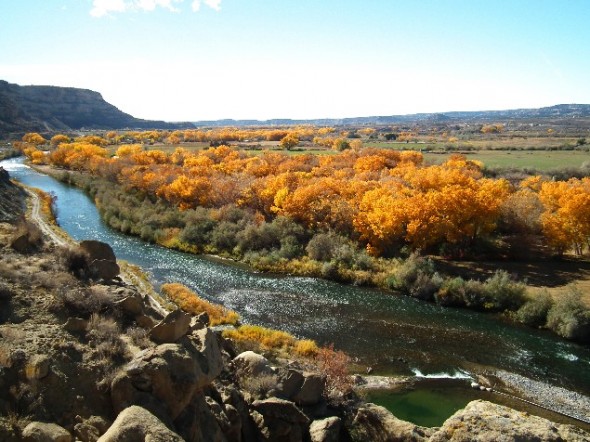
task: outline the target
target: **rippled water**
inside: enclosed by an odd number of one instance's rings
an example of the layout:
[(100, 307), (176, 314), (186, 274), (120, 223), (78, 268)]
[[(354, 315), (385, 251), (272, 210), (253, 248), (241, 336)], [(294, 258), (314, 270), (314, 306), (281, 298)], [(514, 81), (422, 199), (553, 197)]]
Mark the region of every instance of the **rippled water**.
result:
[(490, 315), (464, 310), (446, 308), (375, 290), (342, 285), (312, 278), (264, 275), (214, 259), (186, 254), (147, 244), (136, 238), (123, 235), (110, 229), (103, 224), (93, 203), (82, 191), (62, 184), (23, 165), (21, 159), (11, 159), (0, 163), (11, 175), (24, 183), (57, 194), (57, 217), (59, 225), (76, 240), (97, 239), (111, 244), (117, 256), (140, 266), (148, 273), (156, 285), (166, 282), (180, 282), (192, 288), (206, 298), (222, 303), (238, 312), (244, 321), (287, 330), (301, 337), (316, 339), (320, 343), (330, 343), (359, 358), (361, 364), (374, 367), (378, 373), (411, 375), (418, 370), (421, 374), (479, 370), (496, 367), (586, 393), (590, 393), (590, 349), (561, 340), (549, 333), (504, 323)]

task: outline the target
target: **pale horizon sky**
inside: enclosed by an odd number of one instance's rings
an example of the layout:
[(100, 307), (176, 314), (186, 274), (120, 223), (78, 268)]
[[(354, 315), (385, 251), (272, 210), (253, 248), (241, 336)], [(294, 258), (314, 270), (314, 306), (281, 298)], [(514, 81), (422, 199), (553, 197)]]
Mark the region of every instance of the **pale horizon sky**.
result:
[(590, 103), (590, 2), (586, 0), (323, 0), (0, 0), (0, 79), (11, 83), (76, 87), (94, 90), (118, 108), (138, 118), (178, 121), (291, 118), (296, 119), (331, 118), (435, 112), (532, 108), (568, 103)]

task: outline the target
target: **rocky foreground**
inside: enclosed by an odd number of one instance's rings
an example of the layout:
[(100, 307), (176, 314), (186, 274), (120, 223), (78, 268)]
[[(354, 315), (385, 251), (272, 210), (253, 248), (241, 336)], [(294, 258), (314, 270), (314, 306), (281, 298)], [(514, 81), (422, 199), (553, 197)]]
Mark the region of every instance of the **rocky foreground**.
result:
[(0, 223), (0, 440), (5, 441), (297, 441), (564, 441), (590, 440), (590, 434), (574, 426), (562, 425), (484, 401), (474, 401), (450, 418), (439, 428), (424, 428), (398, 419), (382, 407), (365, 403), (352, 395), (336, 398), (324, 395), (325, 376), (296, 361), (271, 361), (251, 351), (238, 353), (234, 344), (208, 325), (207, 315), (194, 317), (172, 307), (164, 308), (142, 289), (125, 281), (109, 247), (93, 240), (72, 248), (59, 247), (47, 241), (31, 223)]

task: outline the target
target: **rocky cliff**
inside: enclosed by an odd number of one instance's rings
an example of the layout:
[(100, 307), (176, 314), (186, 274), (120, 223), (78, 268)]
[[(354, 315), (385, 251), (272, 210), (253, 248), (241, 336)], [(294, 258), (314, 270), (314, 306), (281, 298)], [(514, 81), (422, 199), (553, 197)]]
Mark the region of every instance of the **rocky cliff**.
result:
[(1, 167), (0, 168), (0, 222), (12, 222), (21, 217), (24, 211), (25, 193), (22, 189), (11, 182), (8, 172)]
[(130, 283), (129, 273), (120, 273), (112, 251), (106, 244), (90, 241), (66, 248), (41, 239), (24, 248), (14, 246), (13, 238), (23, 233), (15, 225), (0, 222), (0, 440), (7, 441), (200, 441), (442, 441), (590, 440), (590, 435), (573, 426), (561, 425), (483, 401), (473, 402), (452, 417), (440, 428), (424, 428), (398, 419), (382, 407), (365, 403), (353, 395), (334, 400), (324, 396), (325, 377), (299, 361), (271, 361), (251, 351), (237, 353), (234, 343), (209, 326), (207, 314), (194, 317), (172, 307), (164, 308), (144, 289)]
[(78, 130), (83, 128), (90, 129), (174, 129), (192, 126), (188, 123), (179, 124), (137, 119), (121, 111), (104, 100), (98, 92), (84, 89), (48, 86), (21, 86), (0, 80), (0, 136), (5, 136), (10, 133), (58, 131)]

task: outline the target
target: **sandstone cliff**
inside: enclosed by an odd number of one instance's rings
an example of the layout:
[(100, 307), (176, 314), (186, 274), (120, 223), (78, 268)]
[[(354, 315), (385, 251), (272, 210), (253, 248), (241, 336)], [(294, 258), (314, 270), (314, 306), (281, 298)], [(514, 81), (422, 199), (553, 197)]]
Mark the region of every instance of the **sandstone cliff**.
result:
[(59, 131), (77, 130), (82, 128), (91, 129), (174, 129), (191, 126), (187, 123), (179, 124), (137, 119), (121, 111), (104, 100), (98, 92), (84, 89), (49, 86), (21, 86), (0, 80), (0, 137), (13, 133)]

